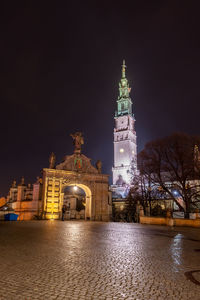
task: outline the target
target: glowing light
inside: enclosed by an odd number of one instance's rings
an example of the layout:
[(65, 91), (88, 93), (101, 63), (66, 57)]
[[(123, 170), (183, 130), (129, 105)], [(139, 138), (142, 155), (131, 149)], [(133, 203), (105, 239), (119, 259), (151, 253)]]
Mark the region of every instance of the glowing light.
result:
[(133, 149), (132, 152), (133, 155), (135, 153)]
[(120, 153), (123, 153), (124, 151), (124, 149), (122, 147), (120, 150)]
[(51, 214), (49, 217), (50, 222), (51, 221), (54, 221), (54, 214)]
[(78, 187), (76, 185), (73, 187), (74, 191), (77, 191)]

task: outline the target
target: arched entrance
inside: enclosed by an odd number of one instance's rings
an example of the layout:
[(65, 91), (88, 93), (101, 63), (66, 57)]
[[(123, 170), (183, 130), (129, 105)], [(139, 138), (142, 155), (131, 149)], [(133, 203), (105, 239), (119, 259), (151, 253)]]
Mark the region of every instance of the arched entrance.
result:
[[(101, 173), (101, 162), (97, 161), (95, 167), (91, 163), (91, 159), (81, 153), (81, 145), (84, 140), (80, 132), (73, 134), (72, 136), (75, 141), (75, 147), (74, 154), (65, 156), (63, 162), (55, 166), (55, 155), (51, 154), (49, 168), (43, 169), (43, 185), (42, 208), (42, 213), (43, 219), (61, 219), (63, 203), (64, 203), (65, 189), (66, 187), (70, 187), (76, 186), (84, 191), (85, 201), (85, 220), (109, 221), (111, 216), (112, 208), (111, 204), (109, 200), (108, 175)], [(79, 215), (81, 214), (76, 213), (77, 207), (74, 211), (75, 214)]]
[(108, 189), (108, 176), (103, 174), (81, 173), (73, 171), (69, 171), (56, 169), (43, 169), (43, 182), (42, 215), (43, 219), (61, 219), (62, 213), (62, 208), (64, 197), (64, 189), (68, 186), (76, 186), (84, 190), (85, 196), (85, 220), (110, 221), (111, 211), (111, 206), (109, 202)]
[(91, 206), (92, 199), (92, 195), (91, 191), (89, 187), (83, 184), (76, 184), (70, 183), (72, 184), (65, 185), (63, 186), (62, 193), (62, 207), (64, 204), (66, 208), (65, 219), (81, 219), (90, 220), (91, 218), (91, 210), (92, 204)]

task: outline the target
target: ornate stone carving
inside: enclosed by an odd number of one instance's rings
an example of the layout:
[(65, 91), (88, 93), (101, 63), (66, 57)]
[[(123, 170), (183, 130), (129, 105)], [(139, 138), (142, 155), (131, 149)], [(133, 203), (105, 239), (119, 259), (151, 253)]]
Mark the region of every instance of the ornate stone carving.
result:
[(57, 171), (58, 170), (77, 171), (83, 173), (97, 174), (98, 172), (98, 170), (93, 166), (92, 165), (89, 158), (82, 154), (72, 154), (74, 155), (66, 156), (64, 162), (56, 166)]

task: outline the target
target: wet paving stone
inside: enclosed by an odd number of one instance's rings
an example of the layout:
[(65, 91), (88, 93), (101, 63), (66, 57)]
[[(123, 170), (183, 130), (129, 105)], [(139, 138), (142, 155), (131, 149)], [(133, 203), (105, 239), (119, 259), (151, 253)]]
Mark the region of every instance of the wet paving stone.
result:
[(158, 226), (151, 226), (136, 224), (91, 222), (77, 221), (32, 221), (28, 222), (0, 222), (0, 299), (19, 299), (30, 300), (35, 299), (48, 300), (53, 299), (57, 300), (64, 299), (99, 299), (112, 300), (128, 299), (143, 300), (163, 299), (167, 300), (178, 299), (189, 299), (200, 300), (200, 287), (197, 283), (200, 279), (200, 272), (194, 272), (200, 270), (200, 253), (194, 249), (200, 249), (200, 229), (190, 228), (173, 228)]

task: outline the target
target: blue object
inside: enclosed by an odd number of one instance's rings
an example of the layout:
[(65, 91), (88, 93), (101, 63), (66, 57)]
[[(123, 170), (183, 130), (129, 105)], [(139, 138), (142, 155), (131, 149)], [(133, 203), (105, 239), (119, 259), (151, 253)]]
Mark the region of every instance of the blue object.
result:
[(4, 215), (4, 220), (7, 221), (17, 221), (18, 215), (13, 213), (9, 213)]

